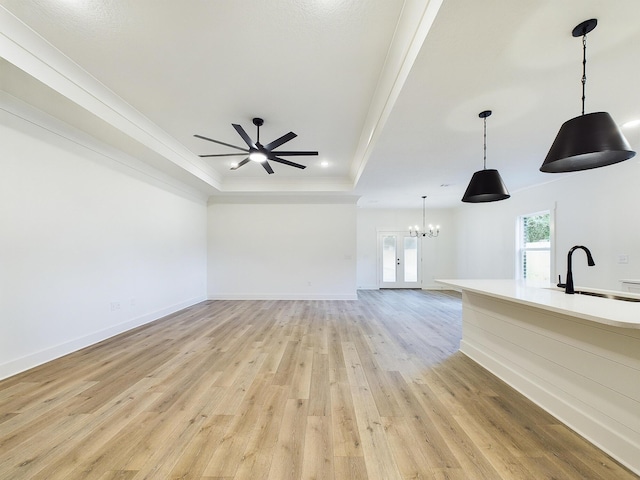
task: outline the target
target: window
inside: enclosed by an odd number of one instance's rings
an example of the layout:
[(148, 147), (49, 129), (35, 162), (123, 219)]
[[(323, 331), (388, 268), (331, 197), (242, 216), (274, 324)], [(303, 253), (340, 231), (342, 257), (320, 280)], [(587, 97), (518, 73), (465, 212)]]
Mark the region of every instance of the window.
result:
[(519, 278), (536, 282), (544, 282), (549, 283), (551, 279), (551, 218), (550, 211), (546, 211), (525, 215), (518, 217), (518, 232), (517, 261)]

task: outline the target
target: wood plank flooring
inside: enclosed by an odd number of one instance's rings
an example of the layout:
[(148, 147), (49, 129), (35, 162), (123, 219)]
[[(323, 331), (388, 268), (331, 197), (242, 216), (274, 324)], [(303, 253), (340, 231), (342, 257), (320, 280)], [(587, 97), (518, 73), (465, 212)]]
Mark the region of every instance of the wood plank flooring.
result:
[(461, 303), (458, 293), (408, 290), (360, 291), (358, 301), (214, 301), (206, 302), (0, 382), (0, 479), (160, 479), (257, 480), (556, 479), (626, 480), (639, 478), (457, 351), (461, 333)]

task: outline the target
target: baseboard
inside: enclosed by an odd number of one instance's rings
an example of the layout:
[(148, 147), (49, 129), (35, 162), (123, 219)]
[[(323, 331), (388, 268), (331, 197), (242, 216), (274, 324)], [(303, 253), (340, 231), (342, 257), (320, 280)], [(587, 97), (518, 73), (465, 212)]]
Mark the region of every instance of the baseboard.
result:
[[(451, 289), (453, 288), (442, 285), (431, 284), (433, 285), (428, 285), (420, 287), (421, 290), (453, 290)], [(380, 287), (376, 285), (364, 285), (358, 287), (358, 290), (380, 290)]]
[(209, 294), (208, 299), (211, 300), (358, 300), (357, 293), (351, 294)]
[[(578, 409), (567, 400), (562, 398), (562, 391), (553, 392), (534, 381), (536, 377), (529, 372), (514, 370), (499, 358), (489, 354), (463, 340), (460, 344), (460, 351), (472, 360), (492, 373), (590, 442), (617, 460), (635, 473), (640, 475), (640, 461), (638, 457), (638, 444), (613, 430), (599, 420)], [(607, 446), (615, 444), (615, 452)]]
[[(424, 290), (449, 290), (453, 289), (451, 287), (447, 287), (443, 285), (438, 285), (432, 284), (434, 285), (429, 285), (423, 286), (419, 289)], [(359, 285), (358, 290), (380, 290), (380, 287), (376, 285), (363, 285), (365, 286), (360, 286)]]
[(69, 354), (130, 330), (152, 322), (188, 307), (206, 300), (205, 296), (199, 296), (135, 318), (79, 338), (33, 353), (0, 365), (0, 380), (4, 379)]

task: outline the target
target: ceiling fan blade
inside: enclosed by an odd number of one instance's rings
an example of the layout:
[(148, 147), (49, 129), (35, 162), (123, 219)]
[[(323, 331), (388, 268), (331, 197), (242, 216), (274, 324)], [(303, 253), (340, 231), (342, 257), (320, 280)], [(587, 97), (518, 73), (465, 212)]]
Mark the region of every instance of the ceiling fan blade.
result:
[(272, 150), (287, 142), (291, 140), (297, 136), (294, 132), (290, 132), (275, 140), (264, 146), (265, 150)]
[(269, 174), (273, 174), (274, 172), (273, 170), (267, 161), (263, 161), (265, 162), (261, 162), (261, 164), (264, 168)]
[(241, 125), (236, 124), (232, 124), (235, 129), (245, 142), (250, 148), (255, 148), (255, 146), (253, 142)]
[(214, 154), (200, 155), (198, 156), (203, 158), (207, 157), (221, 157), (238, 156), (242, 156), (247, 154), (245, 153), (230, 153), (228, 154)]
[(284, 159), (279, 158), (274, 155), (270, 155), (268, 156), (269, 160), (273, 161), (301, 169), (305, 169), (307, 167)]
[(273, 154), (283, 156), (307, 156), (318, 155), (318, 152), (316, 151), (272, 151)]
[(233, 145), (223, 142), (215, 140), (210, 138), (195, 134), (194, 137), (195, 137), (209, 141), (226, 146), (247, 152), (249, 152), (249, 150), (244, 148)]
[(247, 157), (236, 165), (235, 167), (231, 167), (230, 170), (236, 170), (250, 161), (251, 160)]

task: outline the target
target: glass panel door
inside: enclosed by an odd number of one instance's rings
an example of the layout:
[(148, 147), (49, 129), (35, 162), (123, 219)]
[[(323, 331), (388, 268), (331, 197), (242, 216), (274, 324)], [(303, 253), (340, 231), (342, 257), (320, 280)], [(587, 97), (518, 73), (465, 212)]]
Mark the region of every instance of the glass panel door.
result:
[(418, 280), (418, 241), (417, 237), (405, 236), (403, 248), (404, 254), (404, 283), (417, 282)]
[(396, 282), (397, 276), (397, 272), (396, 235), (384, 235), (382, 238), (382, 281), (385, 283), (391, 283)]
[(420, 243), (416, 237), (411, 237), (407, 232), (382, 232), (378, 234), (379, 256), (379, 288), (420, 288), (420, 254), (419, 249)]

